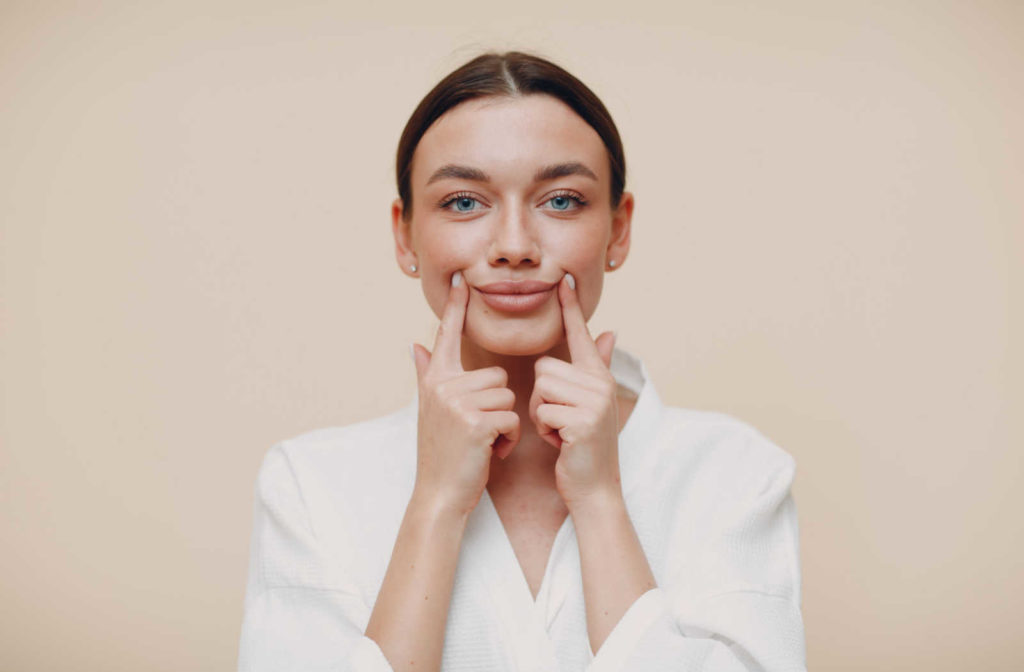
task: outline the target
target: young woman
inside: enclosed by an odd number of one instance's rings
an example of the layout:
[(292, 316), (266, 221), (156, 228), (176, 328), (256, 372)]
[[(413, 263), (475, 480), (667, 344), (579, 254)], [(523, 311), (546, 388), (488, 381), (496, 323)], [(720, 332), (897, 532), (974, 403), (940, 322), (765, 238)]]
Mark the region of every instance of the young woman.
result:
[(413, 402), (393, 415), (341, 428), (315, 431), (273, 446), (260, 470), (239, 668), (243, 670), (391, 670), (792, 671), (805, 669), (796, 510), (790, 493), (795, 461), (752, 427), (728, 415), (663, 406), (641, 361), (615, 346), (612, 332), (592, 338), (586, 325), (600, 298), (605, 273), (621, 268), (629, 250), (634, 197), (625, 190), (625, 160), (618, 132), (604, 105), (584, 84), (551, 62), (519, 52), (478, 56), (447, 76), (421, 101), (400, 138), (397, 160), (398, 194), (391, 211), (397, 258), (403, 273), (420, 280), (426, 300), (441, 320), (432, 348), (411, 347), (419, 385)]

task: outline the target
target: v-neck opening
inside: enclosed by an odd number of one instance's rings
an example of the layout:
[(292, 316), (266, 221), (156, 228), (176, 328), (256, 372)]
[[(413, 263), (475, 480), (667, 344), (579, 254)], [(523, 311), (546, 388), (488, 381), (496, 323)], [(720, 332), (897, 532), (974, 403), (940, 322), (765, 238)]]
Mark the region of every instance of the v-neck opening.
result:
[(518, 582), (521, 588), (520, 592), (528, 600), (531, 611), (535, 611), (544, 600), (546, 592), (550, 592), (550, 578), (561, 541), (571, 523), (571, 515), (567, 513), (555, 534), (551, 546), (548, 551), (544, 569), (536, 597), (533, 596), (524, 569), (517, 556), (507, 529), (498, 512), (489, 491), (485, 488), (482, 497), (486, 498), (488, 507), (504, 541), (504, 547), (506, 555), (518, 569)]
[(485, 488), (478, 505), (472, 513), (463, 542), (463, 552), (474, 556), (474, 573), (481, 582), (480, 586), (489, 597), (495, 616), (501, 624), (507, 655), (515, 662), (514, 669), (530, 672), (557, 669), (557, 657), (549, 634), (546, 615), (549, 605), (553, 571), (563, 550), (567, 531), (571, 524), (569, 515), (563, 522), (549, 552), (543, 578), (536, 598), (532, 597), (527, 580), (489, 493)]

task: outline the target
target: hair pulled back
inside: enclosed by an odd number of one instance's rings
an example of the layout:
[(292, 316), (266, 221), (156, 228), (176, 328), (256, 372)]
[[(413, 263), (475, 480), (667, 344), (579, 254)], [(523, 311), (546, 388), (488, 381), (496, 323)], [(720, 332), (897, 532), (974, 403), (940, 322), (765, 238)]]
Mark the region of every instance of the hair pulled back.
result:
[(584, 84), (570, 73), (551, 62), (537, 56), (517, 51), (502, 53), (490, 52), (477, 56), (446, 76), (422, 99), (405, 126), (399, 141), (396, 162), (396, 176), (399, 195), (403, 204), (403, 219), (408, 222), (412, 214), (411, 186), (410, 182), (412, 158), (419, 141), (431, 125), (447, 111), (464, 101), (490, 96), (516, 97), (532, 94), (548, 94), (560, 100), (572, 109), (597, 132), (607, 149), (611, 175), (610, 188), (612, 209), (619, 205), (625, 183), (625, 157), (620, 135), (608, 111), (598, 97)]

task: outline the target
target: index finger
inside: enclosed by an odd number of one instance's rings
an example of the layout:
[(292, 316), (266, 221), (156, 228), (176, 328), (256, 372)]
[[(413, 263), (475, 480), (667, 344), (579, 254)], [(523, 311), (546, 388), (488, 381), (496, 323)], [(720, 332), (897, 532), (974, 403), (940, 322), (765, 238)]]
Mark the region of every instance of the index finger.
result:
[(594, 341), (590, 335), (578, 299), (578, 295), (574, 286), (575, 280), (568, 272), (559, 284), (558, 294), (562, 309), (563, 319), (571, 359), (573, 364), (582, 364), (585, 368), (598, 369), (606, 369)]
[(469, 295), (468, 286), (463, 277), (461, 271), (456, 271), (452, 277), (451, 286), (443, 315), (437, 333), (431, 362), (437, 361), (445, 370), (463, 371), (461, 360), (461, 341)]

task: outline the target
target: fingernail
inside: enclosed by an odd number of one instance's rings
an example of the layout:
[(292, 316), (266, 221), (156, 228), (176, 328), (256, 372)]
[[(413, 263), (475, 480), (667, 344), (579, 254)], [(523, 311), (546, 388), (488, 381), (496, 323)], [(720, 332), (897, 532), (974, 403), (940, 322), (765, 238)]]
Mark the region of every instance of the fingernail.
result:
[(461, 283), (462, 279), (462, 275), (461, 271), (457, 271), (452, 275), (451, 283), (452, 287), (458, 287)]
[(567, 272), (566, 275), (567, 281), (571, 289), (575, 290), (576, 289), (576, 285), (575, 280), (572, 274)]

